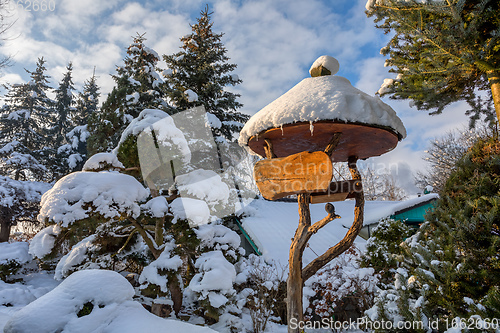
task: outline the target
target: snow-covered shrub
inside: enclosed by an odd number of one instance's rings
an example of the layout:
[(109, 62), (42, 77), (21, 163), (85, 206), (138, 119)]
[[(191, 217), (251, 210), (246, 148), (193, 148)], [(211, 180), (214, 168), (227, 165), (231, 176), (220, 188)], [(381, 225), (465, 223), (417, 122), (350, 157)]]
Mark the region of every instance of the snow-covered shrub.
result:
[[(497, 287), (500, 283), (499, 257), (500, 247), (500, 232), (498, 227), (500, 200), (500, 144), (497, 136), (489, 139), (479, 140), (457, 163), (440, 194), (440, 198), (433, 210), (426, 215), (428, 222), (422, 224), (417, 233), (404, 241), (401, 246), (403, 250), (397, 264), (391, 283), (387, 283), (385, 290), (377, 296), (376, 306), (366, 313), (371, 320), (412, 321), (422, 321), (424, 330), (430, 329), (431, 322), (442, 332), (457, 318), (462, 318), (464, 322), (500, 317), (499, 295)], [(493, 331), (485, 328), (481, 331)]]
[(42, 296), (15, 313), (5, 325), (4, 333), (30, 332), (45, 333), (59, 332), (64, 333), (80, 333), (105, 331), (111, 333), (156, 332), (160, 333), (175, 332), (198, 333), (213, 333), (214, 331), (206, 327), (200, 327), (174, 320), (162, 319), (148, 312), (140, 303), (133, 301), (134, 289), (126, 279), (116, 272), (103, 270), (87, 270), (74, 273), (53, 290)]
[(0, 242), (5, 242), (9, 240), (11, 227), (19, 223), (35, 224), (36, 220), (35, 218), (38, 213), (38, 205), (42, 194), (50, 188), (50, 185), (42, 182), (28, 181), (23, 181), (15, 180), (5, 176), (0, 176)]
[(0, 280), (7, 281), (10, 277), (18, 272), (22, 265), (28, 263), (32, 259), (28, 251), (29, 244), (25, 242), (18, 242), (10, 243), (4, 242), (0, 244)]
[(197, 273), (192, 278), (189, 282), (187, 290), (193, 300), (201, 305), (204, 312), (201, 315), (210, 321), (217, 321), (225, 308), (230, 302), (235, 293), (234, 284), (236, 280), (236, 269), (234, 265), (245, 251), (239, 246), (241, 241), (237, 233), (222, 225), (209, 224), (200, 226), (194, 230), (199, 241), (198, 251), (201, 253), (194, 263), (194, 267)]
[(165, 299), (169, 300), (176, 299), (176, 302), (173, 302), (173, 309), (177, 315), (182, 303), (182, 289), (183, 283), (180, 271), (184, 263), (179, 254), (175, 253), (176, 246), (174, 238), (170, 237), (170, 241), (165, 244), (162, 252), (159, 257), (144, 268), (139, 277), (140, 288), (142, 296), (151, 298), (158, 302), (158, 299)]
[(85, 171), (92, 171), (96, 172), (103, 171), (118, 171), (124, 169), (124, 165), (120, 162), (115, 154), (109, 153), (98, 153), (91, 156), (84, 164), (82, 170)]
[(190, 282), (188, 288), (196, 294), (198, 299), (206, 308), (205, 316), (209, 318), (218, 319), (218, 310), (225, 305), (229, 301), (228, 297), (234, 295), (233, 283), (235, 282), (236, 275), (236, 271), (233, 264), (228, 261), (220, 250), (216, 250), (203, 253), (195, 262), (195, 267), (198, 272)]
[(391, 281), (403, 253), (402, 242), (413, 234), (413, 229), (402, 222), (398, 220), (390, 219), (382, 219), (373, 231), (371, 236), (368, 240), (365, 253), (361, 257), (361, 267), (373, 267), (376, 273), (382, 276), (381, 283)]
[(282, 322), (286, 322), (286, 304), (285, 300), (286, 294), (285, 269), (274, 264), (267, 264), (262, 257), (251, 254), (248, 258), (244, 258), (238, 263), (237, 267), (240, 272), (237, 277), (238, 288), (240, 297), (237, 301), (241, 309), (244, 307), (249, 313), (252, 325), (253, 332), (264, 332), (269, 322), (269, 321)]
[(377, 291), (377, 285), (379, 278), (374, 269), (370, 267), (360, 267), (359, 262), (360, 251), (353, 247), (351, 248), (335, 259), (322, 269), (306, 283), (306, 289), (312, 289), (312, 296), (309, 300), (309, 305), (306, 310), (306, 318), (310, 320), (320, 321), (325, 318), (335, 318), (335, 320), (344, 321), (354, 320), (363, 316), (364, 311), (370, 308), (373, 304), (374, 297)]
[[(147, 257), (147, 252), (142, 238), (134, 229), (132, 221), (140, 217), (142, 213), (141, 203), (146, 201), (149, 195), (148, 191), (133, 177), (113, 171), (102, 171), (100, 172), (74, 172), (62, 178), (42, 197), (40, 214), (37, 219), (48, 226), (34, 237), (30, 245), (30, 252), (34, 257), (41, 259), (46, 268), (50, 268), (57, 264), (56, 278), (64, 278), (76, 270), (92, 268), (122, 269)], [(115, 164), (120, 161), (107, 159)]]

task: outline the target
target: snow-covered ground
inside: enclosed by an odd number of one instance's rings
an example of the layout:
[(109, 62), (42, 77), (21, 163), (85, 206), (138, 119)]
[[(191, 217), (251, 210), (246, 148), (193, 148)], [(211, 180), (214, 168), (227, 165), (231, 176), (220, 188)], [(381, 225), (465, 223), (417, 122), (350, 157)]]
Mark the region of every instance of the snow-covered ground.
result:
[[(6, 283), (0, 280), (0, 331), (11, 332), (175, 332), (226, 332), (225, 318), (210, 328), (198, 326), (172, 318), (164, 319), (151, 314), (137, 301), (133, 300), (134, 290), (127, 280), (118, 273), (104, 270), (93, 270), (77, 271), (61, 282), (55, 279), (53, 274), (35, 272), (36, 267), (32, 261), (34, 274), (23, 272), (22, 282)], [(289, 244), (298, 223), (297, 203), (273, 202), (262, 200), (255, 200), (246, 210), (246, 217), (242, 219), (243, 225), (263, 251), (264, 258), (278, 261), (283, 268), (287, 264)], [(342, 239), (352, 222), (353, 214), (353, 202), (346, 201), (334, 204), (342, 218), (333, 221), (312, 237), (304, 253), (304, 265), (309, 262)], [(0, 264), (12, 258), (21, 263), (25, 263), (31, 260), (27, 242), (9, 243), (0, 244)], [(380, 205), (375, 205), (367, 213), (368, 220), (392, 212), (396, 204), (392, 205), (385, 204), (385, 208)], [(326, 214), (323, 204), (311, 205), (311, 214), (313, 222), (322, 219)], [(269, 322), (265, 332), (283, 333), (287, 331), (287, 326)], [(89, 314), (78, 317), (78, 313), (88, 301), (94, 305)], [(355, 243), (358, 248), (364, 249), (366, 242), (359, 237)], [(216, 230), (203, 225), (198, 232), (202, 233)], [(235, 272), (225, 274), (234, 281)], [(251, 320), (243, 316), (242, 320)], [(214, 239), (213, 235), (206, 239)]]
[[(173, 319), (164, 319), (150, 313), (138, 302), (133, 300), (134, 290), (131, 284), (117, 272), (105, 270), (86, 270), (75, 272), (62, 282), (55, 280), (53, 275), (45, 272), (28, 273), (22, 276), (22, 282), (8, 283), (0, 280), (0, 331), (8, 333), (19, 332), (29, 333), (33, 332), (42, 333), (47, 332), (76, 333), (107, 332), (105, 333), (170, 332), (200, 333), (216, 332), (209, 328), (198, 326)], [(4, 263), (12, 259), (24, 263), (29, 256), (27, 243), (19, 242), (15, 243), (0, 243), (0, 263)], [(87, 315), (78, 314), (88, 302), (92, 303), (92, 310)]]

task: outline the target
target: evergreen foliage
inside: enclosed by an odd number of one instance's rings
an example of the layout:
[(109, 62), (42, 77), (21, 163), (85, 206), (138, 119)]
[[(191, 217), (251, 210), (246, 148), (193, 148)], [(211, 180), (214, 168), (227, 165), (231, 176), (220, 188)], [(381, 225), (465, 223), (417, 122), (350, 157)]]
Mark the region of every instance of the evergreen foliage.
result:
[(384, 219), (379, 222), (368, 241), (365, 254), (361, 258), (361, 267), (373, 267), (378, 275), (379, 273), (384, 284), (389, 282), (398, 267), (398, 263), (403, 253), (402, 243), (413, 233), (413, 229), (402, 222), (398, 220), (388, 219)]
[(224, 138), (229, 141), (233, 140), (234, 134), (239, 132), (249, 117), (236, 111), (243, 105), (236, 100), (240, 95), (224, 90), (226, 86), (234, 86), (242, 82), (236, 75), (230, 74), (238, 65), (228, 63), (229, 58), (226, 54), (227, 50), (221, 41), (223, 34), (214, 33), (212, 29), (211, 14), (207, 6), (201, 13), (195, 24), (191, 26), (192, 33), (180, 39), (183, 44), (181, 51), (173, 55), (167, 55), (163, 57), (170, 71), (165, 72), (168, 85), (166, 94), (175, 107), (179, 110), (185, 110), (197, 106), (203, 105), (206, 111), (210, 113), (209, 119), (215, 136)]
[[(467, 112), (471, 117), (471, 125), (484, 113), (488, 121), (495, 121), (491, 102), (494, 101), (498, 119), (500, 112), (500, 7), (499, 1), (485, 0), (477, 1), (469, 0), (435, 1), (369, 0), (367, 4), (367, 15), (374, 18), (377, 28), (383, 29), (385, 33), (395, 33), (388, 43), (380, 52), (387, 57), (386, 65), (392, 67), (390, 71), (399, 74), (395, 80), (387, 80), (379, 92), (383, 95), (388, 94), (395, 99), (412, 99), (419, 110), (435, 110), (431, 114), (441, 113), (446, 106), (455, 101), (465, 100), (472, 108)], [(478, 90), (487, 91), (486, 100), (476, 94)]]
[(52, 144), (51, 146), (54, 147), (54, 162), (51, 168), (55, 179), (57, 179), (68, 173), (70, 169), (61, 147), (68, 143), (68, 139), (66, 136), (72, 126), (71, 115), (75, 110), (74, 106), (75, 102), (73, 94), (74, 88), (72, 78), (72, 63), (70, 62), (66, 68), (67, 70), (56, 91), (54, 110), (55, 112), (55, 123), (51, 130)]
[(56, 93), (55, 102), (55, 107), (56, 115), (55, 124), (52, 129), (53, 133), (53, 138), (56, 147), (61, 146), (63, 142), (67, 139), (65, 138), (67, 129), (72, 126), (70, 116), (75, 110), (73, 106), (75, 103), (73, 95), (74, 88), (72, 78), (72, 71), (73, 69), (71, 61), (66, 67), (67, 71), (64, 76), (55, 92)]
[(458, 161), (455, 169), (450, 175), (441, 193), (441, 197), (436, 207), (426, 218), (430, 221), (422, 225), (416, 234), (405, 241), (403, 257), (399, 261), (395, 276), (394, 285), (387, 284), (387, 289), (378, 295), (377, 306), (371, 313), (372, 319), (386, 318), (395, 322), (399, 320), (437, 320), (439, 324), (439, 331), (444, 331), (455, 320), (468, 320), (474, 316), (480, 320), (500, 317), (498, 304), (500, 279), (500, 262), (498, 256), (500, 249), (500, 234), (498, 226), (500, 198), (500, 145), (497, 137), (481, 139), (469, 149), (463, 158)]
[(20, 222), (31, 223), (35, 220), (39, 210), (39, 202), (42, 194), (47, 190), (48, 186), (43, 183), (28, 181), (22, 181), (14, 180), (8, 177), (0, 175), (0, 242), (5, 242), (9, 240), (11, 227)]
[(54, 102), (45, 94), (50, 88), (48, 84), (48, 77), (45, 73), (45, 62), (44, 58), (38, 58), (36, 70), (32, 72), (25, 70), (30, 74), (31, 80), (24, 84), (16, 84), (9, 87), (9, 91), (6, 97), (6, 103), (0, 111), (0, 173), (16, 180), (53, 180), (53, 174), (48, 167), (53, 164), (53, 154), (50, 131), (54, 121), (52, 110)]
[(109, 152), (116, 146), (123, 131), (132, 120), (137, 117), (143, 109), (167, 109), (168, 106), (163, 99), (163, 81), (156, 71), (156, 67), (159, 57), (155, 51), (144, 45), (145, 35), (137, 35), (127, 50), (127, 55), (124, 60), (124, 66), (117, 67), (116, 74), (112, 76), (116, 84), (101, 108), (100, 112), (93, 113), (89, 118), (88, 129), (90, 136), (88, 140), (88, 148), (89, 156), (99, 152)]
[(76, 101), (76, 105), (71, 114), (71, 123), (67, 131), (66, 136), (67, 144), (60, 146), (58, 152), (64, 155), (67, 168), (68, 171), (81, 171), (84, 163), (88, 156), (87, 151), (87, 139), (90, 134), (87, 129), (89, 119), (98, 109), (98, 101), (100, 94), (96, 79), (95, 72), (90, 79), (85, 81), (82, 92), (79, 93)]

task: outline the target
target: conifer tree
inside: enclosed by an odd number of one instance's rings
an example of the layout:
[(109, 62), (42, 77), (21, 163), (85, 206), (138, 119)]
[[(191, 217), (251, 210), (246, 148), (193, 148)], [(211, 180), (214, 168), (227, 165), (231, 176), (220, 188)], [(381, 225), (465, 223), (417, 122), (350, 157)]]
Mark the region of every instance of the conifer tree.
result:
[(16, 180), (52, 180), (52, 175), (47, 167), (51, 162), (51, 148), (49, 129), (53, 123), (53, 117), (52, 113), (53, 101), (45, 94), (50, 88), (48, 84), (48, 77), (45, 73), (45, 60), (39, 57), (36, 70), (32, 72), (26, 70), (30, 75), (31, 79), (28, 83), (12, 85), (6, 97), (6, 105), (1, 109), (0, 126), (0, 172)]
[(178, 110), (185, 110), (195, 106), (203, 105), (206, 111), (210, 114), (209, 118), (215, 137), (224, 137), (228, 142), (233, 140), (234, 134), (240, 131), (249, 116), (236, 112), (242, 105), (236, 100), (240, 95), (224, 90), (226, 86), (234, 86), (242, 82), (237, 75), (229, 74), (238, 66), (228, 62), (227, 50), (221, 41), (224, 33), (214, 33), (212, 29), (211, 15), (208, 6), (201, 12), (196, 24), (191, 26), (192, 33), (179, 39), (183, 42), (181, 51), (173, 55), (167, 55), (163, 57), (169, 69), (166, 73), (166, 80), (168, 84), (167, 95)]
[(85, 81), (82, 92), (79, 93), (76, 102), (76, 106), (71, 114), (71, 126), (66, 135), (67, 143), (59, 148), (59, 151), (64, 154), (68, 171), (81, 171), (87, 156), (87, 139), (90, 135), (87, 129), (87, 124), (91, 115), (97, 112), (98, 104), (98, 100), (100, 95), (99, 90), (99, 86), (97, 85), (95, 72), (90, 79)]
[(90, 116), (88, 129), (90, 134), (88, 141), (89, 156), (99, 152), (111, 151), (117, 144), (123, 131), (132, 120), (137, 117), (143, 109), (168, 108), (163, 99), (163, 93), (161, 88), (163, 81), (156, 71), (156, 67), (159, 57), (155, 51), (144, 45), (145, 37), (138, 34), (133, 40), (132, 44), (127, 48), (127, 55), (124, 60), (124, 65), (116, 68), (117, 73), (112, 76), (116, 84), (99, 111)]
[[(473, 123), (481, 113), (486, 113), (487, 119), (494, 121), (491, 105), (493, 100), (498, 122), (500, 118), (500, 2), (491, 0), (474, 1), (470, 0), (435, 1), (369, 0), (366, 7), (368, 16), (374, 16), (377, 28), (383, 29), (385, 33), (394, 33), (386, 47), (382, 48), (381, 53), (387, 56), (386, 65), (392, 67), (390, 71), (399, 74), (395, 80), (387, 79), (379, 92), (382, 95), (388, 94), (395, 99), (412, 99), (419, 110), (435, 110), (431, 114), (441, 113), (446, 106), (453, 102), (463, 100), (467, 101), (471, 108), (468, 112)], [(488, 91), (486, 101), (476, 95), (478, 90)]]
[(54, 133), (55, 146), (58, 147), (65, 141), (65, 135), (71, 126), (71, 121), (70, 116), (75, 110), (73, 106), (75, 103), (73, 95), (74, 88), (72, 78), (72, 71), (73, 69), (71, 61), (66, 68), (66, 72), (58, 87), (55, 91), (56, 94), (55, 99), (55, 103), (56, 119), (55, 124), (52, 129)]
[[(426, 216), (429, 222), (422, 225), (418, 232), (403, 243), (404, 250), (394, 277), (394, 284), (379, 294), (377, 302), (378, 319), (415, 321), (424, 319), (438, 323), (440, 332), (458, 324), (470, 322), (471, 318), (484, 321), (488, 318), (499, 318), (500, 314), (499, 300), (500, 270), (500, 230), (498, 224), (500, 217), (500, 144), (497, 137), (478, 140), (458, 162), (454, 171), (452, 171), (440, 195), (441, 197), (433, 211)], [(482, 330), (487, 332), (494, 331), (494, 326), (492, 330)], [(424, 327), (422, 331), (429, 329)]]
[(68, 162), (64, 153), (64, 146), (68, 144), (68, 140), (65, 135), (72, 129), (71, 115), (75, 110), (74, 106), (75, 102), (73, 94), (74, 88), (72, 78), (72, 63), (70, 62), (66, 68), (67, 70), (57, 89), (55, 91), (55, 125), (51, 128), (54, 151), (53, 161), (51, 168), (55, 178), (57, 179), (69, 172)]

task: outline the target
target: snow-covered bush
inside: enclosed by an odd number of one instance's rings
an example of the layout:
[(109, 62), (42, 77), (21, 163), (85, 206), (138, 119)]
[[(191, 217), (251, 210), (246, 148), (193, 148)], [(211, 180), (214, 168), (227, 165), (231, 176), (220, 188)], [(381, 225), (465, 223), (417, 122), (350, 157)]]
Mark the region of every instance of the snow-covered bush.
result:
[(205, 327), (200, 327), (174, 320), (161, 319), (146, 311), (141, 304), (132, 300), (134, 289), (125, 278), (116, 272), (103, 270), (86, 270), (74, 273), (54, 289), (16, 312), (6, 324), (4, 328), (4, 333), (28, 332), (49, 333), (53, 332), (70, 333), (98, 332), (104, 330), (111, 333), (154, 332), (164, 333), (173, 332), (195, 333), (202, 332), (208, 333), (214, 331)]
[[(40, 213), (38, 217), (39, 221), (48, 225), (34, 237), (30, 245), (30, 253), (50, 266), (57, 263), (56, 278), (64, 278), (76, 270), (90, 268), (123, 268), (129, 264), (128, 259), (137, 262), (138, 258), (148, 256), (140, 235), (132, 231), (133, 227), (131, 221), (137, 219), (142, 214), (141, 203), (146, 201), (149, 195), (148, 191), (133, 177), (113, 171), (102, 171), (100, 172), (74, 172), (62, 178), (42, 197)], [(100, 159), (94, 159), (96, 165), (100, 165)], [(115, 164), (120, 162), (104, 157)]]
[[(500, 232), (498, 227), (500, 200), (500, 146), (497, 136), (489, 139), (479, 140), (457, 163), (440, 194), (440, 198), (432, 211), (427, 214), (428, 222), (422, 224), (417, 233), (403, 241), (392, 280), (385, 284), (385, 288), (376, 298), (376, 305), (365, 314), (372, 320), (389, 320), (396, 324), (401, 321), (422, 322), (422, 330), (435, 329), (443, 331), (461, 319), (463, 323), (482, 323), (487, 318), (500, 318), (500, 298), (498, 288), (500, 275), (498, 254), (500, 250)], [(490, 325), (490, 329), (483, 327), (480, 332), (493, 332), (494, 328)]]
[(5, 242), (9, 239), (11, 227), (19, 223), (33, 223), (38, 212), (38, 204), (43, 193), (49, 189), (50, 185), (42, 182), (28, 181), (23, 181), (15, 180), (5, 176), (0, 176), (0, 242)]
[(270, 321), (286, 323), (286, 304), (285, 300), (286, 294), (286, 272), (284, 267), (279, 267), (275, 263), (269, 264), (265, 262), (264, 258), (251, 254), (248, 258), (244, 258), (236, 265), (239, 272), (237, 276), (237, 285), (238, 295), (236, 303), (239, 307), (239, 312), (243, 319), (248, 314), (250, 318), (253, 332), (264, 332)]
[(225, 307), (232, 302), (232, 298), (235, 294), (234, 286), (236, 279), (236, 269), (234, 265), (245, 251), (240, 246), (240, 238), (237, 233), (222, 225), (209, 224), (198, 227), (194, 230), (199, 241), (198, 250), (200, 254), (194, 263), (194, 267), (197, 273), (190, 279), (187, 291), (187, 296), (193, 301), (198, 303), (202, 306), (203, 312), (201, 315), (210, 321), (217, 321), (223, 312)]
[(361, 267), (373, 267), (376, 273), (381, 276), (381, 283), (390, 281), (393, 277), (399, 262), (403, 254), (402, 242), (414, 232), (412, 228), (408, 226), (401, 221), (392, 219), (382, 219), (374, 229), (371, 236), (368, 240), (365, 253), (361, 257)]
[(369, 309), (373, 304), (374, 297), (377, 291), (377, 284), (379, 281), (379, 276), (372, 267), (360, 267), (359, 261), (360, 251), (353, 247), (351, 248), (335, 259), (322, 269), (306, 283), (306, 289), (311, 289), (313, 296), (308, 299), (309, 304), (306, 310), (306, 318), (310, 320), (320, 321), (325, 318), (333, 318), (340, 321), (350, 321), (363, 316), (365, 310)]
[(28, 263), (32, 259), (28, 252), (28, 243), (24, 242), (18, 242), (10, 243), (4, 242), (0, 244), (0, 280), (8, 281), (9, 277), (17, 273), (22, 266), (24, 264)]

